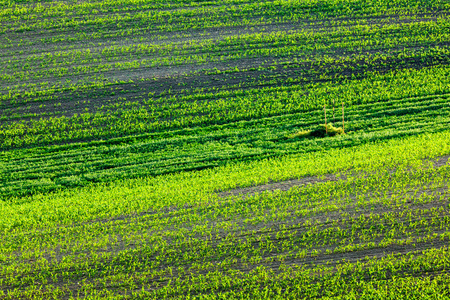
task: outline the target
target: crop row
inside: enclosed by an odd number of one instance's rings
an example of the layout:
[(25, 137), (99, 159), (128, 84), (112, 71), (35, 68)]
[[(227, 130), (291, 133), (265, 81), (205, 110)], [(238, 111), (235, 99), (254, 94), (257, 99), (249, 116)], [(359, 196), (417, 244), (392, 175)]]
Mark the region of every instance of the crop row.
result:
[[(352, 133), (345, 137), (321, 139), (288, 139), (288, 135), (299, 129), (304, 129), (313, 126), (323, 117), (320, 111), (313, 113), (309, 112), (268, 118), (255, 121), (242, 121), (218, 126), (200, 127), (189, 130), (174, 130), (138, 136), (127, 142), (123, 139), (101, 142), (94, 141), (89, 144), (74, 145), (70, 150), (65, 146), (53, 146), (34, 152), (17, 150), (10, 153), (1, 169), (2, 184), (1, 189), (2, 197), (19, 196), (24, 194), (85, 185), (91, 182), (107, 181), (125, 178), (161, 174), (186, 170), (199, 169), (221, 165), (230, 160), (245, 161), (294, 153), (314, 152), (323, 148), (346, 147), (377, 140), (395, 138), (401, 135), (444, 130), (450, 116), (447, 95), (438, 95), (431, 97), (422, 97), (385, 102), (360, 104), (346, 110), (346, 130)], [(340, 125), (340, 107), (333, 118), (332, 108), (329, 108), (329, 121), (335, 121)]]
[[(182, 30), (188, 28), (207, 28), (213, 26), (228, 26), (236, 24), (257, 24), (276, 21), (294, 21), (304, 18), (313, 20), (318, 19), (325, 19), (348, 15), (358, 18), (396, 14), (403, 15), (421, 12), (417, 9), (417, 5), (421, 6), (422, 11), (426, 8), (437, 10), (447, 8), (448, 4), (437, 1), (419, 1), (422, 3), (399, 1), (382, 1), (370, 5), (362, 1), (347, 3), (346, 2), (321, 4), (311, 3), (309, 5), (300, 1), (292, 1), (280, 2), (274, 2), (233, 4), (221, 5), (209, 7), (193, 7), (189, 9), (161, 10), (154, 9), (129, 12), (125, 10), (120, 12), (108, 12), (104, 14), (98, 14), (94, 7), (89, 13), (80, 13), (74, 18), (76, 7), (63, 7), (56, 5), (54, 10), (44, 8), (55, 15), (46, 17), (45, 15), (36, 16), (25, 14), (30, 18), (11, 19), (10, 11), (6, 9), (3, 14), (10, 22), (3, 21), (3, 33), (48, 29), (54, 29), (83, 28), (90, 27), (114, 29), (131, 26), (142, 25), (149, 29), (168, 30)], [(44, 6), (40, 6), (34, 9), (43, 10)]]
[(336, 48), (350, 50), (357, 45), (368, 50), (373, 50), (369, 46), (375, 44), (379, 46), (399, 46), (406, 42), (416, 45), (420, 42), (435, 43), (447, 40), (448, 20), (443, 18), (438, 20), (395, 24), (387, 24), (380, 27), (373, 25), (360, 25), (349, 27), (337, 27), (327, 31), (297, 30), (254, 33), (237, 36), (230, 36), (217, 40), (210, 39), (156, 44), (134, 44), (126, 46), (114, 46), (98, 48), (51, 52), (30, 55), (23, 59), (6, 59), (6, 69), (23, 68), (24, 60), (28, 64), (34, 62), (41, 67), (49, 65), (73, 65), (75, 60), (78, 64), (84, 64), (96, 59), (102, 61), (113, 61), (135, 56), (139, 57), (146, 56), (177, 56), (190, 55), (198, 53), (207, 53), (212, 54), (216, 52), (220, 55), (231, 51), (267, 48), (280, 48), (289, 45), (296, 44), (302, 47), (292, 48), (292, 52), (301, 50), (306, 53), (312, 50), (323, 50)]
[(325, 85), (317, 83), (304, 86), (300, 85), (282, 88), (270, 88), (245, 91), (231, 100), (229, 97), (221, 98), (217, 97), (214, 101), (179, 101), (175, 99), (166, 103), (153, 105), (150, 100), (148, 109), (143, 106), (120, 110), (103, 112), (97, 111), (84, 113), (70, 118), (63, 117), (42, 118), (38, 120), (18, 121), (11, 123), (3, 123), (0, 128), (0, 136), (2, 136), (3, 147), (15, 147), (30, 144), (45, 144), (65, 141), (104, 137), (146, 132), (165, 129), (208, 124), (227, 123), (242, 120), (307, 111), (317, 110), (327, 102), (331, 106), (334, 98), (337, 103), (345, 103), (346, 107), (361, 103), (387, 102), (393, 99), (406, 97), (448, 93), (448, 67), (419, 69), (419, 71), (409, 70), (382, 75), (372, 74), (365, 79), (356, 81), (350, 81), (346, 84), (338, 83)]
[[(4, 229), (14, 227), (28, 226), (39, 223), (43, 226), (49, 222), (55, 222), (63, 224), (95, 218), (104, 218), (118, 214), (125, 214), (149, 210), (154, 211), (164, 207), (182, 207), (186, 204), (192, 205), (198, 200), (198, 204), (210, 201), (205, 193), (267, 183), (270, 179), (275, 182), (295, 177), (332, 173), (351, 168), (357, 171), (363, 167), (375, 170), (381, 166), (390, 166), (403, 161), (408, 164), (412, 164), (415, 158), (420, 159), (446, 154), (448, 150), (448, 133), (444, 132), (440, 133), (419, 135), (415, 137), (404, 138), (363, 144), (356, 147), (313, 152), (252, 162), (236, 162), (227, 166), (195, 172), (184, 172), (154, 177), (144, 177), (136, 179), (125, 179), (103, 183), (73, 190), (65, 190), (52, 195), (38, 194), (23, 198), (18, 204), (2, 202), (2, 213), (10, 216), (1, 218)], [(35, 153), (37, 159), (40, 154), (45, 158), (45, 153)], [(23, 150), (24, 159), (30, 154)], [(93, 204), (90, 209), (81, 208)], [(28, 211), (17, 210), (18, 206)], [(99, 191), (98, 198), (95, 193), (95, 189)], [(192, 186), (200, 189), (189, 190)], [(42, 220), (37, 223), (36, 216)], [(76, 154), (74, 146), (72, 154)], [(53, 155), (51, 151), (46, 155)], [(23, 219), (24, 214), (29, 217)], [(143, 196), (150, 192), (148, 197)], [(136, 202), (136, 197), (141, 200)], [(48, 214), (42, 213), (48, 210)]]
[[(351, 57), (341, 57), (335, 58), (327, 56), (313, 59), (276, 62), (272, 62), (267, 66), (228, 69), (222, 70), (216, 68), (212, 70), (186, 75), (182, 77), (186, 82), (169, 85), (160, 79), (156, 78), (141, 79), (133, 85), (133, 89), (129, 90), (129, 83), (123, 81), (117, 82), (99, 82), (89, 85), (83, 85), (77, 84), (63, 88), (44, 82), (38, 85), (34, 84), (29, 85), (29, 91), (19, 91), (11, 89), (0, 97), (5, 107), (14, 107), (21, 115), (28, 116), (24, 110), (28, 107), (36, 111), (48, 102), (53, 102), (57, 99), (66, 106), (78, 99), (88, 99), (93, 100), (102, 97), (115, 95), (116, 91), (121, 94), (121, 100), (127, 100), (122, 95), (132, 94), (132, 98), (145, 103), (151, 101), (157, 104), (156, 99), (145, 99), (152, 94), (153, 98), (170, 95), (174, 96), (181, 101), (222, 97), (233, 97), (242, 89), (256, 88), (268, 86), (275, 86), (269, 90), (280, 90), (279, 85), (290, 85), (329, 81), (335, 82), (350, 79), (360, 79), (373, 76), (369, 71), (388, 72), (393, 69), (418, 68), (448, 63), (448, 51), (444, 48), (434, 48), (426, 50), (407, 53), (402, 51), (388, 55), (376, 53), (372, 55), (358, 55)], [(14, 110), (5, 108), (2, 119), (7, 118), (9, 111), (14, 112)], [(121, 106), (127, 103), (122, 101), (113, 104)], [(177, 82), (180, 78), (174, 77), (172, 81)], [(34, 105), (24, 106), (33, 102), (38, 102)], [(56, 112), (63, 113), (59, 108)], [(160, 81), (165, 84), (159, 86)], [(216, 93), (219, 89), (223, 93)]]
[[(38, 61), (32, 63), (26, 62), (21, 59), (15, 62), (10, 60), (4, 62), (4, 67), (1, 77), (6, 84), (19, 80), (33, 81), (43, 78), (48, 79), (83, 75), (99, 72), (109, 72), (123, 70), (131, 70), (161, 66), (192, 64), (205, 64), (209, 62), (220, 63), (257, 57), (289, 57), (293, 55), (303, 57), (313, 54), (324, 53), (331, 54), (335, 52), (380, 51), (391, 48), (420, 47), (439, 44), (448, 40), (447, 27), (446, 23), (428, 22), (432, 26), (427, 29), (426, 23), (418, 23), (419, 31), (410, 25), (408, 30), (403, 30), (403, 26), (395, 25), (402, 30), (398, 32), (399, 36), (385, 33), (392, 30), (383, 26), (378, 33), (367, 32), (362, 28), (355, 28), (358, 34), (343, 35), (343, 33), (337, 32), (335, 37), (321, 34), (320, 39), (310, 33), (290, 34), (284, 37), (278, 32), (263, 35), (259, 34), (251, 38), (259, 41), (254, 45), (246, 40), (249, 36), (239, 37), (239, 43), (234, 46), (234, 42), (226, 39), (221, 42), (206, 43), (202, 42), (198, 46), (180, 45), (180, 50), (174, 49), (169, 45), (140, 45), (116, 48), (111, 51), (106, 48), (100, 53), (91, 52), (89, 48), (83, 51), (77, 51), (74, 57), (62, 58), (57, 60), (51, 59), (52, 53), (40, 56)], [(136, 47), (140, 50), (129, 53), (130, 49)], [(151, 51), (158, 51), (156, 58)], [(370, 35), (369, 39), (364, 37)], [(214, 49), (218, 50), (217, 54)]]

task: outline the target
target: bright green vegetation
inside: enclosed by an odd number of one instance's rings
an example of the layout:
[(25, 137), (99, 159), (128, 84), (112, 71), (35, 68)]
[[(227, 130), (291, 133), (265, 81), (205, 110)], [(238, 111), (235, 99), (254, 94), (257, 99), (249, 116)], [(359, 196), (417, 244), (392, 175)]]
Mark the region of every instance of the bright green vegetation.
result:
[[(372, 295), (380, 299), (401, 297), (404, 293), (415, 293), (416, 297), (448, 292), (450, 202), (448, 189), (450, 169), (448, 164), (434, 166), (437, 157), (450, 152), (450, 131), (350, 148), (332, 150), (286, 157), (281, 160), (265, 160), (249, 163), (240, 163), (214, 169), (160, 176), (143, 180), (130, 180), (44, 195), (30, 196), (26, 204), (3, 204), (0, 213), (2, 235), (1, 260), (1, 283), (5, 299), (82, 297), (103, 298), (185, 298), (187, 294), (194, 298), (288, 297), (292, 298), (317, 296)], [(338, 180), (296, 187), (287, 192), (261, 193), (255, 195), (220, 197), (215, 191), (264, 183), (271, 179), (279, 179), (336, 173)]]
[[(258, 298), (367, 297), (391, 299), (449, 296), (448, 197), (450, 122), (450, 2), (441, 0), (343, 0), (329, 1), (307, 0), (258, 1), (235, 0), (191, 1), (0, 1), (0, 299), (140, 298)], [(272, 192), (278, 182), (299, 179), (291, 189)], [(323, 135), (324, 105), (331, 134)], [(259, 188), (258, 193), (248, 192), (248, 187)], [(342, 120), (342, 106), (345, 110), (345, 124)]]
[[(22, 2), (14, 6), (3, 5), (0, 12), (1, 33), (0, 64), (0, 198), (6, 200), (36, 192), (44, 192), (102, 182), (214, 167), (233, 161), (247, 161), (334, 148), (446, 129), (449, 122), (450, 69), (448, 44), (450, 33), (449, 4), (445, 1), (359, 1), (287, 1), (263, 2), (229, 1), (204, 2), (162, 1), (81, 2), (75, 3), (50, 2), (34, 3)], [(346, 130), (353, 135), (340, 142), (327, 138), (312, 141), (285, 138), (299, 131), (308, 130), (323, 122), (323, 105), (327, 104), (329, 121), (340, 128), (342, 102), (345, 107)]]

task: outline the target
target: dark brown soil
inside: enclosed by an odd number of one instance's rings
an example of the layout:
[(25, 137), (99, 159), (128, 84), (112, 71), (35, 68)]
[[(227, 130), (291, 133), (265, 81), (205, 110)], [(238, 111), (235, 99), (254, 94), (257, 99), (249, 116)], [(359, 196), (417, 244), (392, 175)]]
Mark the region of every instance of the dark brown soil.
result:
[[(293, 187), (299, 187), (303, 186), (331, 181), (346, 180), (346, 176), (342, 176), (338, 178), (333, 174), (327, 174), (323, 180), (317, 176), (310, 176), (297, 179), (292, 179), (284, 181), (271, 183), (250, 187), (239, 188), (227, 191), (218, 192), (218, 197), (225, 198), (231, 196), (240, 196), (244, 199), (252, 196), (258, 193), (266, 192), (283, 191), (287, 191)], [(440, 156), (429, 161), (433, 162), (434, 168), (438, 168), (450, 164), (449, 159), (450, 155)]]
[(305, 186), (311, 184), (315, 184), (330, 181), (335, 181), (339, 180), (335, 175), (329, 174), (324, 179), (320, 179), (314, 176), (304, 177), (300, 179), (293, 179), (285, 181), (272, 183), (251, 187), (240, 188), (222, 192), (218, 193), (218, 196), (224, 198), (231, 196), (242, 196), (242, 198), (250, 197), (258, 193), (264, 192), (285, 191), (297, 186)]

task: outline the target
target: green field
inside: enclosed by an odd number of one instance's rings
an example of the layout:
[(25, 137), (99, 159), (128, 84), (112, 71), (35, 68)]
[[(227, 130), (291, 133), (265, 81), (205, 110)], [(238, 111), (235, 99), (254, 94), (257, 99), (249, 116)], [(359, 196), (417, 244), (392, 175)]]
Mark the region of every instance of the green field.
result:
[[(63, 1), (0, 1), (0, 299), (394, 299), (446, 299), (450, 297), (450, 46), (450, 2), (446, 0), (296, 0), (266, 1), (226, 0), (190, 2), (181, 0)], [(344, 134), (324, 134), (325, 112), (327, 123), (344, 130)]]

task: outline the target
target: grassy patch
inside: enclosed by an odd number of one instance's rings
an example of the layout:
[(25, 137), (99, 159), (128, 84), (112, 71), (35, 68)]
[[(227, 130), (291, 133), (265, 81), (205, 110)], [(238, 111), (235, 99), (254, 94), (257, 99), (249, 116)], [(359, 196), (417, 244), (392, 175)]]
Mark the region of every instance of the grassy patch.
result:
[(330, 123), (326, 124), (321, 124), (312, 129), (308, 130), (302, 130), (286, 136), (290, 139), (296, 138), (317, 137), (334, 136), (344, 134), (344, 130), (343, 129), (339, 127), (335, 127)]

